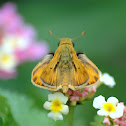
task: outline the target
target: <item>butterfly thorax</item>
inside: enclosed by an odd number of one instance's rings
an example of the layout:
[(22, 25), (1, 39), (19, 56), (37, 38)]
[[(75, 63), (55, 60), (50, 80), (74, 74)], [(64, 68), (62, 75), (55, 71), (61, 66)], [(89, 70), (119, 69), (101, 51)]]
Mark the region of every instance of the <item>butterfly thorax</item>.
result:
[(72, 40), (69, 38), (64, 38), (62, 39), (61, 39), (58, 50), (60, 58), (59, 56), (60, 63), (61, 62), (63, 62), (61, 63), (65, 65), (71, 62), (69, 61), (72, 61), (72, 55), (74, 48), (73, 47)]
[(70, 44), (65, 44), (60, 47), (62, 48), (59, 48), (59, 57), (60, 55), (59, 60), (59, 67), (63, 68), (67, 68), (68, 67), (69, 69), (72, 62), (72, 50), (73, 50), (72, 46), (68, 45)]

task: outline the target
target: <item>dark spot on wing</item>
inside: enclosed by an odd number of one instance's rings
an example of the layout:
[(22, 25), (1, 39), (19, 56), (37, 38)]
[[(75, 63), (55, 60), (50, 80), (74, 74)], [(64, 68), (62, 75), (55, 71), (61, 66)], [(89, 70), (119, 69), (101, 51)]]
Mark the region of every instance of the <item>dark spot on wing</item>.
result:
[(40, 85), (40, 83), (36, 83), (39, 85)]
[(90, 83), (93, 84), (95, 82), (93, 81)]
[(33, 79), (34, 83), (37, 79), (37, 76)]
[(94, 77), (97, 82), (98, 79), (95, 75)]
[(75, 69), (76, 72), (77, 70), (77, 69), (74, 63), (75, 62), (72, 62), (73, 66)]
[(55, 72), (58, 66), (59, 62), (57, 62), (57, 64), (55, 66), (54, 70)]
[(93, 81), (89, 83), (86, 85), (90, 85), (96, 83)]
[(86, 85), (91, 85), (89, 83)]

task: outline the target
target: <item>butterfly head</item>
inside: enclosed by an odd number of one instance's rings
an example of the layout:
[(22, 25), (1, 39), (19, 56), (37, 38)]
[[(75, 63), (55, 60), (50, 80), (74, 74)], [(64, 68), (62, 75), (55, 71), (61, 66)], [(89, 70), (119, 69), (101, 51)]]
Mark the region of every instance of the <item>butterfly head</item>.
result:
[(59, 46), (65, 44), (73, 45), (72, 40), (73, 39), (67, 38), (64, 38), (60, 39), (60, 41)]
[(85, 34), (85, 32), (82, 32), (81, 35), (73, 39), (69, 38), (59, 38), (53, 35), (51, 31), (48, 32), (55, 38), (60, 40), (59, 45), (58, 43), (59, 46), (65, 44), (73, 45), (74, 47), (72, 40), (75, 40), (79, 38)]

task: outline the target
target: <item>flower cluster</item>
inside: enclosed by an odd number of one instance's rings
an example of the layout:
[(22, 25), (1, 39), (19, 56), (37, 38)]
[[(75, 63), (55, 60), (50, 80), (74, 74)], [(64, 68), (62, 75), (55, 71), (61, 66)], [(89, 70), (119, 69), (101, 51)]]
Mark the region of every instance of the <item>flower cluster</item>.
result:
[(14, 77), (16, 74), (16, 67), (20, 64), (26, 61), (36, 60), (41, 58), (47, 53), (48, 49), (46, 42), (42, 41), (43, 42), (35, 43), (37, 42), (36, 37), (36, 32), (34, 28), (30, 25), (29, 24), (25, 24), (22, 17), (17, 13), (16, 7), (14, 4), (10, 3), (7, 3), (0, 8), (0, 78), (7, 79)]
[[(104, 83), (106, 85), (110, 87), (113, 87), (115, 84), (114, 78), (107, 73), (102, 74), (101, 71), (99, 74), (100, 78), (99, 80), (94, 86), (74, 91), (70, 89), (69, 89), (67, 93), (63, 95), (60, 91), (54, 92), (54, 94), (49, 94), (48, 98), (50, 102), (45, 102), (44, 107), (45, 109), (50, 110), (52, 111), (48, 114), (48, 117), (50, 117), (54, 119), (55, 120), (61, 120), (63, 119), (61, 115), (61, 113), (66, 114), (68, 114), (69, 110), (68, 112), (68, 105), (67, 107), (59, 107), (63, 104), (61, 103), (66, 104), (73, 106), (78, 105), (76, 104), (81, 104), (84, 100), (88, 100), (92, 98), (94, 95), (97, 89), (100, 85)], [(63, 99), (68, 99), (64, 102), (62, 102)], [(67, 111), (66, 113), (62, 112), (64, 111)], [(53, 106), (54, 104), (55, 106), (54, 108)], [(62, 99), (61, 97), (62, 95)], [(55, 111), (54, 110), (55, 107)]]
[(95, 98), (94, 97), (93, 106), (94, 108), (99, 109), (101, 109), (97, 111), (97, 113), (98, 115), (103, 116), (104, 120), (103, 118), (103, 123), (107, 126), (113, 125), (116, 126), (126, 126), (126, 115), (125, 117), (126, 111), (126, 106), (123, 105), (125, 104), (121, 102), (119, 103), (118, 99), (114, 97), (109, 97), (106, 102), (104, 97), (100, 95), (101, 96), (99, 96)]
[(78, 102), (79, 104), (83, 101), (89, 99), (93, 96), (96, 91), (96, 86), (92, 86), (94, 87), (85, 88), (80, 90), (74, 91), (73, 91), (69, 89), (67, 93), (64, 95), (68, 96), (70, 101), (70, 105), (75, 106)]

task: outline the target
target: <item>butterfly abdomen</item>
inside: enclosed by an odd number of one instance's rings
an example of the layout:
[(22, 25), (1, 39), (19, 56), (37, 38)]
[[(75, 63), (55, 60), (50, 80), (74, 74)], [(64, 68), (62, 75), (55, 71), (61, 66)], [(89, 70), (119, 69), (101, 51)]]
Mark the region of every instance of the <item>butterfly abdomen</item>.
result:
[(69, 71), (63, 74), (63, 78), (62, 83), (61, 81), (63, 93), (67, 93), (69, 87), (68, 86), (70, 82), (69, 77)]
[(61, 82), (63, 93), (67, 93), (69, 86), (69, 85), (71, 82), (70, 77), (71, 79), (70, 75), (71, 77), (72, 63), (71, 61), (67, 62), (60, 62), (59, 67), (59, 69), (61, 77)]

